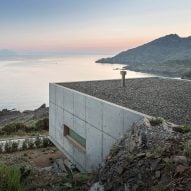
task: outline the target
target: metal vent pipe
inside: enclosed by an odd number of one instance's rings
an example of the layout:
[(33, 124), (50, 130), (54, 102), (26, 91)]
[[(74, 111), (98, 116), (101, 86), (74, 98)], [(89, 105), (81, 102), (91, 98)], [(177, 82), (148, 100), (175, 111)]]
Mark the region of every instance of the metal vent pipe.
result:
[(124, 87), (125, 87), (125, 79), (126, 71), (120, 71), (120, 73), (122, 77), (121, 82), (121, 86)]

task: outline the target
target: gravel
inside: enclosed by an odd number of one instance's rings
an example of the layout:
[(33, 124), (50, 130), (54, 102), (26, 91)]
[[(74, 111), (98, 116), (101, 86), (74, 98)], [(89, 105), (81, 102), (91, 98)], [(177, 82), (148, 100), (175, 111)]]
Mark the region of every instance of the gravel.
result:
[(138, 78), (136, 79), (126, 79), (126, 87), (121, 87), (121, 81), (119, 80), (88, 81), (84, 82), (59, 83), (61, 85), (79, 91), (116, 104), (138, 111), (149, 115), (157, 117), (161, 117), (171, 122), (179, 124), (191, 124), (191, 81), (179, 80), (174, 79), (156, 78)]

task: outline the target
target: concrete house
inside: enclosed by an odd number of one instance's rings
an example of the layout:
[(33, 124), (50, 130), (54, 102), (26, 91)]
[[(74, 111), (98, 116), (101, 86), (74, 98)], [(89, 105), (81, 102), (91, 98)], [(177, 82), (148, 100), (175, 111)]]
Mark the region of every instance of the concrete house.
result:
[[(143, 113), (153, 116), (160, 116), (178, 124), (190, 124), (191, 120), (191, 111), (190, 98), (191, 87), (189, 81), (181, 80), (157, 78), (131, 79), (124, 80), (124, 75), (122, 72), (123, 80), (113, 80), (91, 81), (81, 82), (59, 83), (50, 83), (49, 92), (50, 93), (49, 97), (50, 101), (49, 106), (49, 123), (50, 127), (49, 134), (52, 141), (81, 171), (90, 171), (98, 167), (108, 154), (112, 146), (125, 132), (134, 123), (146, 116)], [(180, 98), (184, 97), (184, 101)], [(137, 111), (143, 112), (141, 113), (135, 111)], [(176, 89), (176, 94), (174, 93)]]
[[(93, 92), (94, 84), (98, 83), (103, 84), (111, 81), (91, 81), (89, 82), (58, 83), (50, 83), (49, 88), (50, 95), (49, 112), (49, 122), (50, 126), (49, 135), (52, 142), (82, 171), (90, 171), (98, 167), (100, 164), (108, 154), (112, 146), (124, 133), (135, 122), (141, 119), (145, 115), (140, 113), (118, 105), (106, 100), (100, 99), (82, 92), (78, 91), (78, 89), (82, 90), (86, 88)], [(120, 80), (117, 85), (121, 86)], [(98, 93), (100, 89), (95, 89)]]

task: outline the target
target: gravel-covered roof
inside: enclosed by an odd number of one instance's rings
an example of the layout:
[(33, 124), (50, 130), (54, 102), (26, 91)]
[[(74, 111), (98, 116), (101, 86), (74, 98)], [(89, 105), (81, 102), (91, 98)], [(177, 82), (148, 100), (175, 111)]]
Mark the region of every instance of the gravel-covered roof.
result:
[(121, 87), (121, 80), (112, 80), (92, 81), (80, 82), (58, 83), (64, 86), (90, 95), (131, 109), (153, 116), (162, 117), (174, 123), (181, 124), (191, 124), (191, 81), (180, 80), (159, 78), (139, 78), (135, 79), (126, 79), (126, 87)]

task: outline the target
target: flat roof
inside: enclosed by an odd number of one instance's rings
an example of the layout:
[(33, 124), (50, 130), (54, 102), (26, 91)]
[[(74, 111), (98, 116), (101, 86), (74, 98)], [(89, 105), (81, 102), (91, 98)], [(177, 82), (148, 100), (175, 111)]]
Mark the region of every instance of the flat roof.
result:
[(149, 115), (163, 118), (171, 122), (179, 124), (191, 124), (191, 81), (171, 79), (154, 77), (155, 78), (146, 78), (126, 79), (125, 81), (126, 87), (121, 87), (121, 79), (115, 80), (87, 81), (79, 82), (74, 82), (58, 83), (58, 84), (71, 89), (102, 99), (143, 113)]

